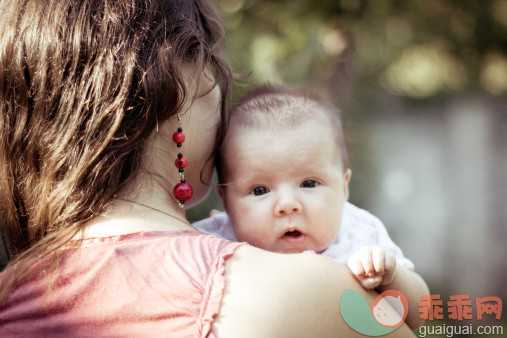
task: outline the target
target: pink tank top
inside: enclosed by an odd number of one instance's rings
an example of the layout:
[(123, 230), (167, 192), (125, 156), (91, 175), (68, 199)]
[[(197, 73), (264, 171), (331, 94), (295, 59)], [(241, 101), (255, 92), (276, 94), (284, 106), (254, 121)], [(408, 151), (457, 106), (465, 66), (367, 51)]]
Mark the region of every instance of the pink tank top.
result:
[(18, 336), (127, 336), (214, 337), (212, 329), (213, 320), (219, 311), (225, 285), (224, 273), (225, 261), (241, 243), (236, 243), (191, 231), (173, 232), (149, 232), (102, 238), (85, 239), (80, 247), (68, 255), (63, 261), (55, 287), (46, 293), (41, 281), (31, 280), (21, 285), (12, 292), (0, 310), (0, 337)]

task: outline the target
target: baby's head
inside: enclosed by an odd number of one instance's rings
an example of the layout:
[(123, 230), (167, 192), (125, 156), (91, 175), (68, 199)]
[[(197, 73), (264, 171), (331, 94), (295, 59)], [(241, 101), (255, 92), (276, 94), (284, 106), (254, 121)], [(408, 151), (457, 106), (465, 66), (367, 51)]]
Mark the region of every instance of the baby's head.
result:
[(219, 177), (219, 192), (234, 227), (236, 237), (262, 249), (278, 252), (301, 252), (309, 249), (318, 252), (325, 250), (337, 236), (340, 228), (342, 208), (348, 196), (348, 186), (350, 172), (339, 112), (316, 97), (285, 87), (265, 85), (247, 94), (233, 109), (228, 132), (217, 162)]

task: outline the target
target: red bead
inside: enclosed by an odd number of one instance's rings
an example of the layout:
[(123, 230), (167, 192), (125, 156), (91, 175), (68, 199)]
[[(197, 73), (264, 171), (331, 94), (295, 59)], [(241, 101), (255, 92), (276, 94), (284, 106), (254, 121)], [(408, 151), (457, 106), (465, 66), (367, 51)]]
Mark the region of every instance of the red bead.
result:
[(175, 166), (178, 168), (185, 168), (187, 165), (187, 160), (183, 157), (179, 158), (178, 157), (175, 161)]
[(173, 135), (173, 141), (176, 143), (183, 143), (185, 139), (185, 134), (182, 132), (175, 132)]
[(191, 186), (187, 183), (179, 183), (174, 187), (173, 192), (173, 194), (175, 198), (179, 201), (186, 201), (191, 198), (193, 194), (193, 190)]

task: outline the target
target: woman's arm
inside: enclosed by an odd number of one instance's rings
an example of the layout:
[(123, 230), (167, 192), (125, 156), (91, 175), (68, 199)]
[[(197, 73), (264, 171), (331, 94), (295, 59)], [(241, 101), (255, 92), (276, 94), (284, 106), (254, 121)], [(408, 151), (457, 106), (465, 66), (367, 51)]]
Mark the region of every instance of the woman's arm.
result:
[(405, 320), (409, 327), (415, 330), (421, 326), (424, 322), (424, 320), (419, 318), (418, 305), (422, 295), (428, 295), (429, 291), (428, 287), (423, 279), (415, 272), (407, 269), (400, 266), (401, 267), (396, 267), (396, 273), (392, 282), (378, 288), (379, 292), (391, 289), (399, 290), (401, 292), (407, 297), (408, 303), (408, 314), (406, 320)]
[(369, 289), (375, 288), (379, 293), (388, 290), (397, 290), (401, 292), (406, 296), (408, 303), (408, 314), (406, 318), (406, 322), (413, 331), (425, 322), (419, 318), (418, 303), (421, 299), (421, 296), (429, 294), (429, 290), (425, 282), (417, 273), (406, 268), (398, 264), (396, 256), (391, 252), (387, 251), (380, 247), (374, 247), (364, 246), (356, 253), (349, 257), (348, 262), (349, 268), (364, 288)]
[[(365, 337), (349, 327), (341, 317), (339, 309), (340, 298), (344, 289), (352, 289), (363, 294), (370, 305), (378, 294), (371, 291), (365, 291), (345, 267), (331, 260), (321, 256), (300, 254), (288, 255), (272, 253), (249, 246), (244, 246), (237, 249), (235, 253), (226, 263), (226, 288), (219, 315), (213, 325), (213, 330), (218, 337), (331, 337), (335, 336), (352, 337)], [(413, 334), (405, 324), (385, 337), (409, 337)]]

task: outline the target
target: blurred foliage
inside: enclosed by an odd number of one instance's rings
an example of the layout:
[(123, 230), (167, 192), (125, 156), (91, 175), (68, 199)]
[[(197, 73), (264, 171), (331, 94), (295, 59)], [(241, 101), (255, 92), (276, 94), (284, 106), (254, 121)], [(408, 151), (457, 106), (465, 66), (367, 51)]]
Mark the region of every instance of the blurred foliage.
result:
[(279, 81), (291, 84), (331, 84), (339, 80), (348, 89), (359, 76), (372, 79), (394, 93), (415, 97), (427, 97), (442, 91), (462, 91), (479, 85), (496, 95), (507, 92), (507, 0), (396, 0), (380, 0), (376, 1), (358, 0), (277, 0), (271, 1), (249, 0), (217, 0), (216, 4), (222, 12), (227, 31), (227, 52), (236, 71), (252, 70), (252, 82)]
[[(226, 27), (226, 51), (235, 73), (252, 73), (238, 83), (235, 95), (241, 95), (249, 85), (266, 81), (280, 82), (296, 86), (309, 86), (328, 97), (345, 112), (346, 140), (351, 151), (354, 174), (352, 185), (359, 184), (351, 197), (352, 202), (367, 201), (371, 194), (366, 188), (376, 179), (369, 168), (369, 153), (365, 126), (390, 113), (388, 107), (394, 96), (404, 100), (415, 100), (418, 104), (476, 92), (483, 92), (489, 95), (505, 95), (507, 91), (507, 0), (318, 0), (215, 0)], [(189, 213), (189, 217), (195, 220), (206, 216), (210, 208), (221, 207), (215, 193), (207, 201)]]

